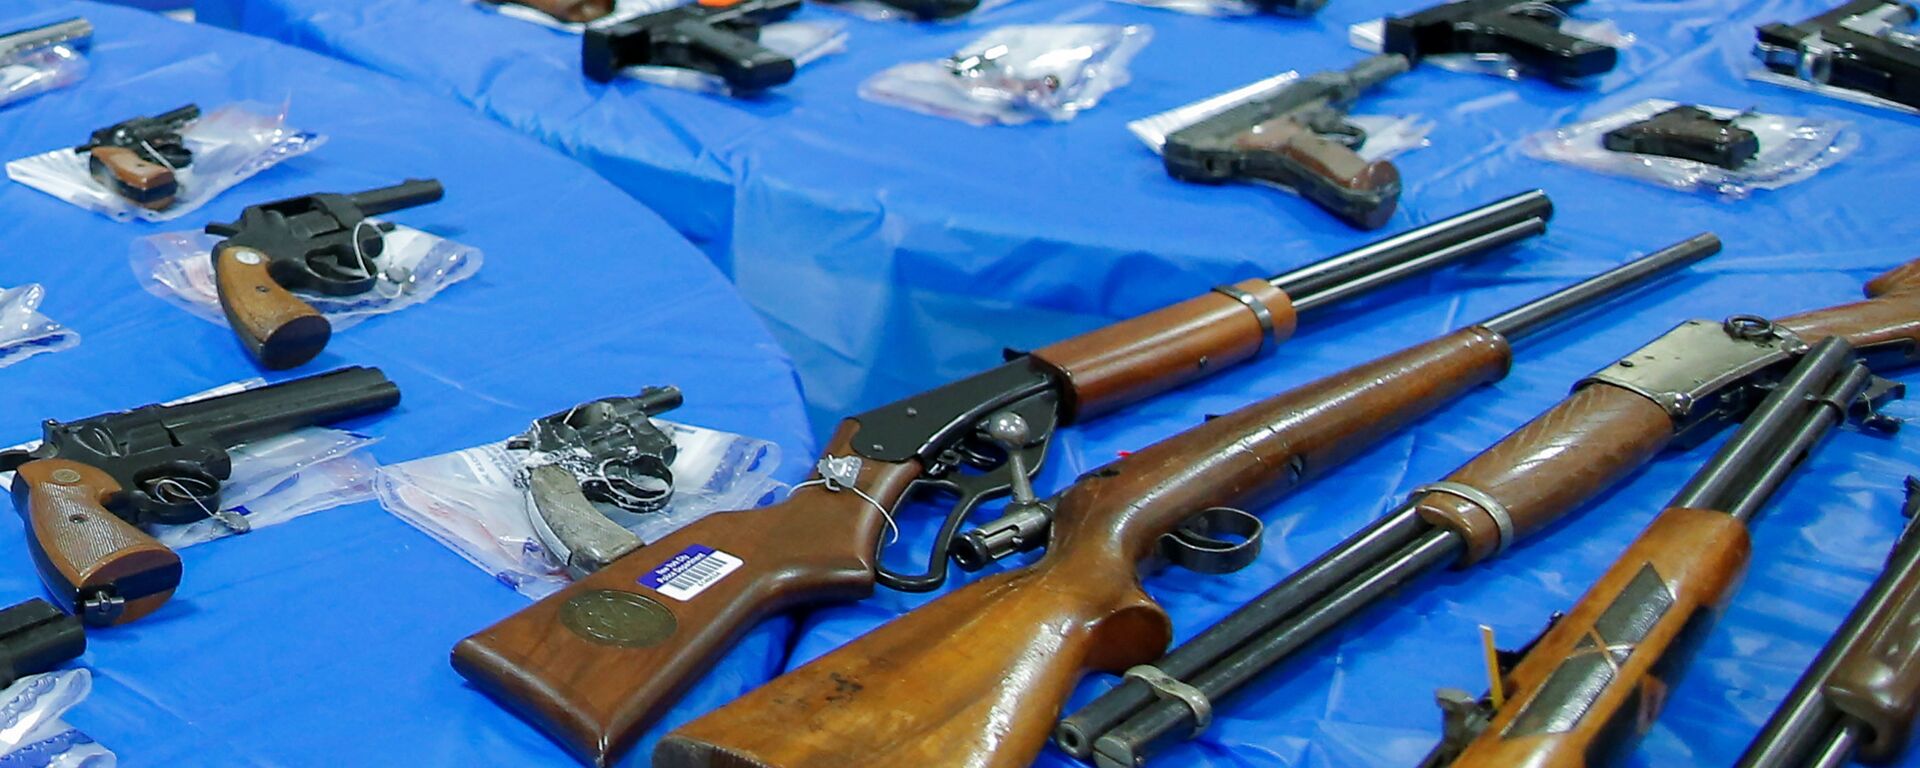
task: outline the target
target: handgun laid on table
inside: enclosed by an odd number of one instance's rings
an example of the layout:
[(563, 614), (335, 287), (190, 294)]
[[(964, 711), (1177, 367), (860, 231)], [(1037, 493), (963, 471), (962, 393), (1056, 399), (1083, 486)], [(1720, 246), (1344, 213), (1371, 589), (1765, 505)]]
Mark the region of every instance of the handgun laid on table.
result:
[[(1584, 506), (1669, 449), (1692, 447), (1748, 416), (1813, 342), (1836, 335), (1872, 354), (1887, 367), (1920, 364), (1920, 261), (1868, 283), (1869, 300), (1805, 312), (1772, 321), (1745, 314), (1722, 321), (1690, 320), (1576, 384), (1570, 396), (1443, 478), (1414, 490), (1409, 499), (1150, 666), (1132, 669), (1121, 683), (1061, 721), (1054, 738), (1065, 752), (1103, 766), (1140, 766), (1151, 751), (1203, 728), (1227, 696), (1293, 659), (1296, 653), (1386, 597), (1447, 565), (1461, 570), (1490, 560)], [(1883, 388), (1863, 398), (1863, 410), (1893, 393)]]
[(1777, 709), (1735, 768), (1833, 768), (1856, 759), (1866, 764), (1885, 765), (1897, 761), (1909, 748), (1920, 706), (1920, 637), (1916, 637), (1915, 617), (1920, 613), (1920, 500), (1920, 478), (1906, 478), (1905, 527), (1892, 546), (1881, 573)]
[(1920, 36), (1899, 30), (1920, 20), (1920, 9), (1902, 0), (1853, 0), (1835, 9), (1796, 24), (1770, 23), (1758, 28), (1755, 54), (1769, 70), (1810, 82), (1860, 92), (1920, 110)]
[(1603, 137), (1603, 145), (1608, 151), (1669, 157), (1694, 161), (1728, 169), (1738, 169), (1761, 151), (1757, 135), (1737, 125), (1737, 118), (1720, 118), (1701, 108), (1689, 105), (1677, 105), (1649, 118), (1607, 132)]
[(70, 19), (0, 35), (0, 65), (11, 63), (26, 55), (60, 44), (81, 51), (90, 47), (94, 28), (85, 18), (77, 17)]
[(614, 9), (614, 0), (486, 0), (497, 5), (509, 4), (532, 8), (548, 15), (560, 21), (572, 23), (584, 23), (596, 21), (610, 14)]
[(1397, 168), (1387, 160), (1367, 161), (1357, 153), (1367, 139), (1365, 131), (1345, 119), (1348, 111), (1363, 93), (1408, 70), (1409, 60), (1398, 54), (1384, 54), (1364, 60), (1347, 71), (1315, 74), (1286, 86), (1271, 95), (1241, 104), (1166, 134), (1161, 153), (1166, 170), (1177, 180), (1217, 184), (1238, 179), (1257, 179), (1290, 188), (1354, 226), (1367, 230), (1383, 227), (1396, 210), (1401, 184)]
[[(1229, 519), (1249, 504), (1269, 504), (1309, 480), (1323, 476), (1389, 435), (1461, 396), (1504, 378), (1514, 363), (1514, 344), (1585, 309), (1719, 251), (1711, 235), (1688, 240), (1503, 313), (1217, 417), (1089, 472), (1045, 503), (1054, 520), (1044, 556), (1032, 565), (993, 575), (948, 593), (670, 733), (656, 747), (654, 768), (705, 768), (724, 764), (770, 768), (840, 768), (855, 754), (867, 765), (927, 768), (1026, 768), (1044, 747), (1062, 705), (1086, 671), (1123, 671), (1156, 659), (1174, 634), (1171, 619), (1142, 589), (1139, 574), (1145, 561), (1182, 551), (1182, 529), (1198, 521)], [(1248, 545), (1259, 540), (1258, 527), (1240, 526)]]
[(535, 421), (526, 433), (508, 442), (508, 449), (528, 452), (528, 489), (533, 501), (531, 520), (537, 536), (575, 579), (582, 578), (641, 546), (639, 537), (601, 513), (594, 502), (607, 503), (628, 512), (647, 513), (664, 509), (672, 499), (673, 475), (670, 468), (678, 452), (673, 439), (650, 419), (682, 405), (682, 394), (676, 387), (648, 387), (637, 396), (599, 399)]
[(1429, 56), (1449, 54), (1503, 54), (1511, 57), (1527, 71), (1555, 80), (1573, 80), (1604, 74), (1617, 65), (1617, 48), (1564, 33), (1560, 28), (1569, 10), (1587, 0), (1540, 0), (1534, 3), (1511, 0), (1456, 0), (1405, 16), (1385, 18), (1383, 52), (1402, 54), (1416, 63)]
[(588, 77), (599, 82), (611, 82), (626, 66), (645, 65), (683, 68), (718, 75), (736, 92), (759, 91), (791, 81), (797, 68), (792, 58), (762, 46), (758, 37), (763, 26), (788, 19), (801, 8), (801, 0), (701, 0), (685, 5), (588, 27), (583, 34), (583, 70)]
[(45, 421), (43, 443), (31, 449), (0, 452), (0, 471), (13, 471), (13, 502), (26, 523), (28, 545), (43, 582), (56, 602), (91, 625), (120, 624), (146, 616), (169, 599), (181, 579), (179, 556), (140, 529), (141, 524), (187, 524), (219, 513), (221, 485), (231, 474), (230, 448), (302, 428), (334, 423), (386, 411), (399, 404), (400, 390), (377, 369), (356, 367), (175, 405), (154, 405), (67, 422)]
[(888, 7), (904, 12), (918, 20), (942, 20), (955, 18), (971, 12), (979, 7), (981, 0), (874, 0)]
[(246, 207), (237, 222), (208, 224), (205, 231), (224, 238), (211, 251), (218, 299), (230, 325), (249, 353), (267, 369), (287, 369), (307, 363), (322, 351), (332, 335), (329, 321), (292, 291), (309, 291), (332, 296), (353, 296), (372, 290), (382, 276), (381, 261), (385, 233), (393, 229), (393, 224), (369, 222), (366, 217), (434, 202), (442, 198), (444, 188), (435, 180), (409, 180), (398, 185), (351, 194), (317, 194)]
[(202, 114), (197, 106), (190, 104), (161, 115), (131, 119), (93, 132), (88, 142), (75, 148), (75, 152), (88, 154), (90, 174), (103, 186), (136, 205), (153, 210), (162, 210), (172, 205), (179, 193), (178, 171), (190, 167), (193, 155), (180, 133)]
[(1515, 662), (1490, 672), (1493, 690), (1479, 700), (1456, 690), (1440, 693), (1446, 723), (1442, 742), (1423, 764), (1425, 768), (1616, 765), (1653, 724), (1693, 650), (1731, 596), (1751, 557), (1750, 522), (1829, 432), (1862, 410), (1858, 403), (1877, 383), (1844, 336), (1830, 336), (1814, 344), (1723, 446), (1570, 610), (1558, 619)]
[[(1541, 233), (1552, 210), (1546, 196), (1535, 191), (1516, 196), (1269, 279), (1250, 279), (1012, 358), (999, 367), (846, 419), (829, 442), (812, 478), (782, 502), (764, 508), (714, 514), (627, 554), (548, 598), (458, 643), (452, 665), (469, 681), (536, 724), (583, 761), (602, 765), (619, 758), (685, 689), (756, 623), (788, 611), (865, 598), (879, 585), (910, 591), (930, 591), (944, 583), (954, 535), (981, 502), (1015, 494), (1015, 505), (1032, 503), (1031, 481), (1059, 424), (1085, 421), (1245, 362), (1288, 337), (1302, 314), (1414, 274)], [(901, 573), (881, 563), (882, 534), (908, 502), (933, 498), (954, 500), (921, 573)]]

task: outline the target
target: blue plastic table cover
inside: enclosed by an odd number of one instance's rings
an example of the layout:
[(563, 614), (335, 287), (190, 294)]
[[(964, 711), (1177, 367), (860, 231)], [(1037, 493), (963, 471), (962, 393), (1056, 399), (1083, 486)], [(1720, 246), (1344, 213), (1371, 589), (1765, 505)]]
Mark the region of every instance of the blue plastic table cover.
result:
[[(76, 143), (100, 125), (197, 101), (205, 107), (243, 100), (290, 103), (292, 123), (330, 137), (320, 150), (267, 171), (180, 220), (160, 225), (118, 224), (11, 181), (0, 182), (0, 285), (46, 284), (46, 313), (83, 334), (81, 346), (0, 369), (5, 445), (38, 438), (41, 418), (71, 419), (167, 400), (259, 374), (227, 329), (197, 318), (141, 290), (127, 260), (136, 237), (232, 219), (244, 205), (316, 192), (357, 190), (413, 177), (438, 177), (447, 187), (444, 201), (404, 212), (403, 221), (484, 249), (482, 271), (425, 304), (344, 330), (306, 374), (352, 364), (380, 366), (404, 391), (399, 410), (351, 425), (382, 440), (372, 451), (382, 461), (401, 461), (502, 439), (536, 418), (585, 400), (673, 382), (688, 394), (674, 419), (774, 439), (788, 458), (781, 479), (796, 481), (813, 449), (793, 369), (761, 324), (708, 261), (661, 219), (584, 167), (449, 100), (362, 68), (261, 39), (107, 5), (11, 0), (0, 8), (0, 29), (84, 14), (98, 26), (91, 76), (74, 87), (0, 109), (0, 154), (9, 159)], [(370, 502), (184, 550), (183, 584), (169, 605), (137, 623), (93, 633), (83, 663), (94, 671), (95, 693), (68, 718), (134, 766), (531, 764), (556, 758), (512, 716), (465, 688), (446, 660), (454, 641), (526, 604), (525, 599)], [(0, 605), (43, 594), (17, 523), (0, 538)]]
[[(473, 10), (459, 0), (253, 0), (245, 4), (245, 28), (352, 58), (456, 93), (512, 124), (568, 148), (696, 234), (792, 338), (817, 335), (813, 350), (875, 379), (842, 399), (859, 402), (988, 366), (998, 345), (1029, 347), (1235, 279), (1294, 266), (1366, 240), (1297, 202), (1263, 190), (1189, 188), (1169, 181), (1120, 124), (1279, 70), (1346, 64), (1345, 24), (1382, 15), (1386, 2), (1334, 3), (1318, 21), (1195, 19), (1125, 7), (1023, 1), (983, 21), (927, 26), (854, 23), (853, 53), (824, 61), (767, 102), (737, 103), (632, 84), (592, 86), (578, 78), (573, 40)], [(1186, 638), (1558, 400), (1572, 383), (1686, 318), (1785, 314), (1853, 299), (1868, 276), (1919, 255), (1910, 207), (1920, 176), (1910, 158), (1920, 121), (1742, 80), (1754, 23), (1812, 15), (1816, 2), (1593, 3), (1581, 14), (1618, 18), (1641, 42), (1599, 95), (1443, 72), (1417, 71), (1369, 106), (1381, 112), (1423, 112), (1441, 121), (1434, 147), (1404, 157), (1408, 204), (1395, 229), (1535, 185), (1552, 191), (1561, 211), (1546, 240), (1304, 319), (1301, 334), (1279, 354), (1062, 433), (1038, 484), (1048, 493), (1086, 470), (1222, 412), (1461, 325), (1704, 229), (1719, 232), (1728, 250), (1666, 286), (1611, 305), (1524, 345), (1511, 378), (1440, 412), (1267, 510), (1268, 546), (1253, 568), (1221, 578), (1166, 571), (1146, 580)], [(1220, 710), (1214, 728), (1156, 763), (1183, 766), (1404, 766), (1416, 762), (1439, 734), (1434, 688), (1482, 686), (1478, 624), (1493, 626), (1506, 646), (1519, 645), (1579, 596), (1718, 444), (1665, 456), (1574, 516), (1479, 569), (1439, 574), (1376, 607)], [(1908, 431), (1890, 439), (1843, 431), (1809, 462), (1757, 522), (1753, 568), (1630, 766), (1728, 765), (1872, 578), (1897, 530), (1900, 478), (1920, 469), (1920, 438)], [(1850, 120), (1867, 140), (1846, 163), (1804, 184), (1737, 203), (1703, 199), (1527, 159), (1511, 146), (1520, 135), (1655, 96)], [(940, 55), (992, 23), (1055, 18), (1084, 7), (1088, 19), (1151, 22), (1161, 34), (1137, 62), (1137, 81), (1071, 125), (975, 130), (857, 101), (853, 85), (885, 64)], [(796, 633), (762, 627), (622, 763), (639, 766), (658, 735), (784, 668), (792, 668), (931, 598), (882, 592), (873, 599), (802, 616)], [(502, 725), (483, 696), (454, 682), (457, 714), (435, 708), (441, 757), (404, 741), (424, 727), (365, 734), (415, 765), (455, 765), (492, 750), (499, 762), (566, 763), (530, 726)], [(902, 565), (932, 537), (933, 518), (920, 509), (903, 516)], [(237, 5), (201, 2), (204, 16), (236, 18)], [(1075, 695), (1081, 703), (1114, 680), (1096, 674)], [(444, 671), (394, 670), (446, 686)], [(1072, 762), (1050, 749), (1038, 765), (1061, 768)]]
[[(579, 158), (660, 212), (711, 254), (796, 359), (817, 426), (831, 416), (861, 410), (971, 371), (1004, 346), (1028, 348), (1100, 322), (1163, 305), (1221, 282), (1303, 263), (1364, 239), (1311, 204), (1267, 188), (1193, 186), (1173, 180), (1124, 124), (1282, 71), (1344, 68), (1365, 55), (1348, 45), (1348, 25), (1425, 6), (1403, 0), (1339, 0), (1314, 19), (1210, 19), (1098, 0), (1019, 0), (954, 24), (876, 23), (810, 4), (798, 19), (849, 21), (850, 50), (813, 63), (762, 99), (732, 100), (631, 81), (602, 86), (580, 76), (579, 38), (486, 11), (465, 0), (197, 0), (200, 19), (308, 47), (432, 86)], [(1595, 92), (1422, 69), (1363, 98), (1360, 112), (1422, 115), (1438, 122), (1430, 147), (1400, 158), (1406, 189), (1393, 228), (1450, 214), (1528, 186), (1545, 184), (1570, 214), (1561, 229), (1610, 237), (1612, 216), (1638, 209), (1601, 205), (1588, 175), (1538, 177), (1530, 160), (1517, 175), (1500, 173), (1520, 136), (1568, 120), (1604, 96), (1730, 79), (1746, 59), (1707, 62), (1708, 68), (1673, 66), (1673, 59), (1710, 40), (1751, 42), (1751, 19), (1780, 12), (1804, 16), (1818, 3), (1759, 5), (1733, 0), (1678, 2), (1592, 1), (1573, 11), (1580, 18), (1611, 19), (1638, 40)], [(938, 59), (1000, 24), (1058, 22), (1149, 24), (1155, 38), (1134, 62), (1132, 82), (1071, 123), (979, 128), (861, 100), (855, 91), (862, 80), (899, 62)], [(1797, 189), (1781, 198), (1738, 208), (1677, 196), (1652, 196), (1666, 209), (1716, 223), (1822, 195)], [(1819, 103), (1771, 88), (1728, 103), (1731, 108)]]

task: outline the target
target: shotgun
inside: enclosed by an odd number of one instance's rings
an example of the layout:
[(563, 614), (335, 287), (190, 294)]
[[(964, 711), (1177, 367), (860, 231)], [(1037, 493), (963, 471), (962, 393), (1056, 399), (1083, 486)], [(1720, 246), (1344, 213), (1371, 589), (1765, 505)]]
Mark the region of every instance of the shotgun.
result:
[(1691, 320), (1577, 384), (1570, 396), (1444, 478), (1415, 492), (1410, 499), (1151, 666), (1130, 670), (1120, 684), (1059, 723), (1054, 740), (1068, 754), (1104, 766), (1143, 766), (1149, 753), (1170, 741), (1202, 731), (1218, 702), (1389, 593), (1446, 564), (1462, 568), (1490, 559), (1518, 540), (1573, 512), (1670, 447), (1690, 447), (1747, 416), (1810, 343), (1838, 334), (1890, 366), (1914, 364), (1920, 336), (1920, 260), (1869, 283), (1869, 300), (1795, 315), (1774, 323), (1742, 315), (1720, 323)]
[(1445, 718), (1444, 737), (1422, 768), (1616, 765), (1657, 716), (1676, 677), (1734, 589), (1750, 557), (1749, 522), (1831, 430), (1845, 421), (1875, 380), (1843, 336), (1830, 336), (1812, 347), (1746, 421), (1563, 618), (1558, 619), (1509, 670), (1500, 670), (1495, 682), (1501, 689), (1475, 701), (1460, 691), (1442, 691), (1439, 697)]
[[(1100, 415), (1248, 360), (1291, 335), (1300, 314), (1465, 257), (1541, 233), (1553, 208), (1544, 194), (1531, 191), (1269, 279), (1248, 280), (1012, 358), (996, 368), (846, 419), (829, 442), (814, 477), (780, 503), (760, 509), (713, 515), (634, 551), (570, 586), (456, 645), (451, 663), (467, 680), (532, 721), (580, 759), (600, 765), (614, 760), (743, 634), (764, 619), (816, 605), (864, 599), (876, 586), (926, 592), (945, 582), (949, 544), (968, 515), (983, 501), (1003, 496), (1038, 471), (1056, 426)], [(882, 533), (906, 501), (937, 496), (954, 500), (923, 573), (896, 573), (879, 565)], [(1005, 412), (1020, 416), (1026, 430), (1014, 440), (986, 432), (988, 416)]]
[(1056, 513), (1045, 555), (1035, 564), (971, 583), (830, 653), (669, 734), (655, 749), (655, 768), (754, 766), (758, 768), (840, 768), (855, 754), (867, 765), (969, 768), (1024, 768), (1040, 751), (1067, 696), (1088, 669), (1115, 671), (1153, 661), (1172, 637), (1171, 620), (1140, 588), (1139, 565), (1168, 548), (1167, 537), (1209, 511), (1265, 504), (1370, 447), (1372, 443), (1459, 396), (1504, 377), (1512, 362), (1511, 344), (1599, 301), (1718, 251), (1718, 239), (1704, 234), (1507, 312), (1231, 412), (1094, 470), (1047, 503)]
[(1905, 527), (1887, 558), (1886, 567), (1796, 685), (1737, 764), (1737, 768), (1837, 768), (1855, 759), (1877, 765), (1893, 763), (1907, 751), (1920, 705), (1920, 658), (1913, 634), (1915, 617), (1920, 615), (1920, 533), (1920, 478), (1906, 478)]

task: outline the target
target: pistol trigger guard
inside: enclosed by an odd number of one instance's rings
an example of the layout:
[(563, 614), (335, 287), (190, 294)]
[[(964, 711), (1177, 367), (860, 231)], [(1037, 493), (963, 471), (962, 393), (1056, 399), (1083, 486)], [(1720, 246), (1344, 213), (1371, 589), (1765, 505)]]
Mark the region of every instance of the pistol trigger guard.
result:
[(1262, 547), (1264, 526), (1258, 517), (1239, 509), (1228, 507), (1212, 507), (1194, 515), (1173, 532), (1162, 537), (1159, 546), (1161, 555), (1169, 562), (1195, 572), (1213, 575), (1230, 573), (1243, 569), (1257, 559)]

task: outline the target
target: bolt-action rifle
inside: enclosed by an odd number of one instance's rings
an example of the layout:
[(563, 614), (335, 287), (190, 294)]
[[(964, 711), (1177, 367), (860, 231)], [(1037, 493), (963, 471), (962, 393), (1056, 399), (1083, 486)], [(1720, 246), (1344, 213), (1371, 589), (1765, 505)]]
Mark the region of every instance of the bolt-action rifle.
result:
[[(1422, 766), (1435, 767), (1579, 766), (1616, 764), (1656, 718), (1677, 675), (1683, 671), (1694, 646), (1731, 595), (1750, 557), (1749, 522), (1831, 430), (1846, 421), (1876, 382), (1843, 335), (1815, 343), (1737, 431), (1574, 606), (1550, 626), (1510, 668), (1494, 671), (1494, 690), (1478, 700), (1458, 690), (1439, 693), (1445, 720), (1443, 740)], [(1885, 430), (1898, 422), (1880, 421)]]
[(1089, 669), (1117, 671), (1153, 661), (1172, 637), (1171, 619), (1142, 590), (1137, 573), (1142, 563), (1166, 550), (1169, 536), (1210, 510), (1269, 503), (1307, 480), (1324, 474), (1394, 431), (1470, 391), (1503, 378), (1512, 364), (1512, 345), (1577, 311), (1718, 251), (1718, 240), (1705, 234), (1473, 325), (1228, 413), (1092, 471), (1046, 503), (1055, 520), (1044, 557), (1032, 565), (976, 581), (893, 621), (669, 734), (655, 750), (655, 768), (751, 765), (766, 768), (836, 768), (858, 754), (866, 764), (931, 768), (1023, 768), (1033, 763), (1074, 684)]
[[(456, 645), (452, 663), (464, 677), (537, 724), (581, 759), (598, 764), (616, 759), (704, 671), (751, 626), (786, 611), (867, 597), (877, 584), (916, 592), (934, 589), (945, 581), (949, 542), (976, 506), (1030, 484), (1058, 425), (1086, 420), (1242, 363), (1290, 336), (1300, 315), (1405, 277), (1542, 232), (1552, 207), (1545, 196), (1533, 191), (1268, 279), (1251, 279), (1012, 358), (999, 367), (844, 420), (830, 440), (813, 478), (777, 505), (710, 516), (622, 557), (588, 577)], [(881, 534), (906, 501), (937, 496), (954, 500), (922, 574), (899, 573), (880, 565)], [(987, 431), (989, 417), (1006, 411), (1020, 416), (1025, 429)]]
[(1446, 564), (1460, 569), (1489, 560), (1520, 540), (1575, 511), (1668, 448), (1693, 446), (1750, 414), (1810, 343), (1835, 334), (1876, 355), (1887, 367), (1920, 361), (1920, 261), (1869, 282), (1870, 300), (1804, 313), (1773, 322), (1741, 315), (1722, 323), (1691, 320), (1580, 382), (1567, 398), (1439, 481), (1419, 488), (1407, 501), (1152, 665), (1129, 670), (1123, 682), (1063, 720), (1054, 735), (1064, 752), (1104, 766), (1140, 766), (1151, 751), (1204, 727), (1220, 701), (1380, 599)]

